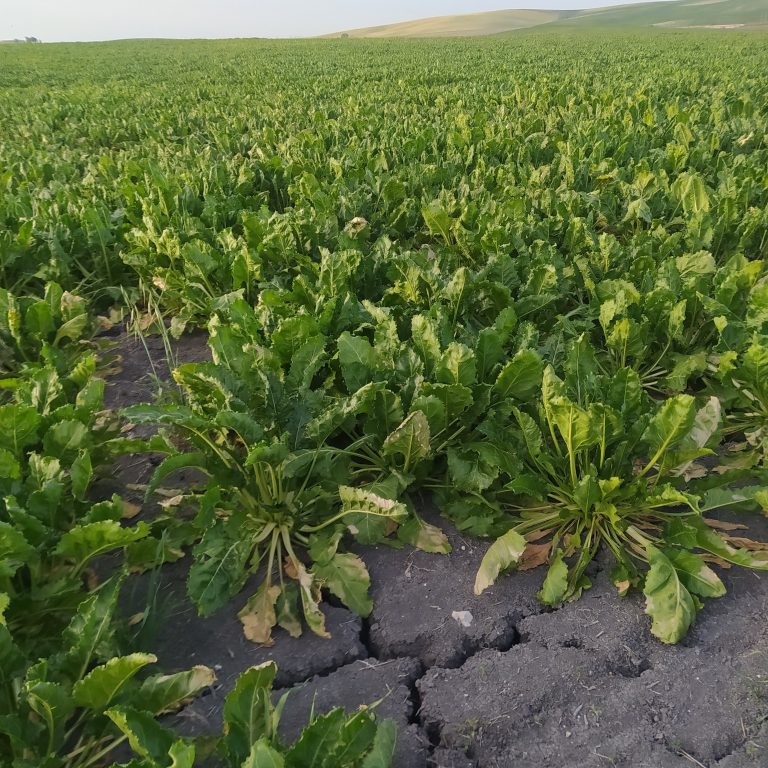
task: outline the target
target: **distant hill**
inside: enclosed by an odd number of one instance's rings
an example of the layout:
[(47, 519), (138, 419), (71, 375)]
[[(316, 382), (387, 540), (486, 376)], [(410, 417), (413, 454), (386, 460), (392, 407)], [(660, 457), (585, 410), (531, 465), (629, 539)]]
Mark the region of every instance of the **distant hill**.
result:
[(528, 10), (504, 10), (498, 11), (436, 17), (353, 30), (332, 35), (336, 38), (342, 34), (352, 37), (433, 37), (456, 36), (476, 36), (493, 34), (550, 23), (559, 19), (563, 14), (558, 11)]
[(560, 23), (571, 25), (615, 26), (648, 26), (682, 28), (719, 28), (768, 27), (768, 0), (675, 0), (671, 2), (655, 2), (571, 12), (568, 17), (561, 19)]
[(545, 25), (576, 27), (636, 27), (737, 29), (742, 28), (768, 28), (768, 0), (673, 0), (665, 2), (651, 2), (602, 8), (568, 11), (527, 10), (523, 9), (434, 17), (335, 33), (326, 37), (359, 37), (370, 38), (475, 36), (496, 34)]

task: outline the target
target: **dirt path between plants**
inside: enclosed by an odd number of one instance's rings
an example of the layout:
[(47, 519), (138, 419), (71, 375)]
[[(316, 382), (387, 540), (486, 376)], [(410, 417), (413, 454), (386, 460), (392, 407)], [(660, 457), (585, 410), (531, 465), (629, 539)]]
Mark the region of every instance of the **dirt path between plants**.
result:
[[(423, 514), (448, 532), (454, 553), (444, 556), (387, 547), (358, 547), (371, 573), (374, 610), (364, 622), (339, 605), (325, 606), (331, 640), (321, 639), (307, 631), (298, 640), (277, 629), (273, 648), (259, 647), (244, 639), (237, 613), (249, 591), (213, 618), (200, 619), (184, 595), (185, 561), (163, 568), (157, 600), (165, 612), (152, 648), (168, 671), (204, 663), (217, 669), (218, 684), (177, 716), (174, 725), (188, 734), (200, 734), (219, 726), (224, 698), (244, 668), (269, 660), (277, 661), (279, 688), (292, 689), (280, 729), (291, 739), (306, 721), (312, 705), (318, 713), (340, 705), (350, 709), (379, 702), (377, 712), (396, 721), (400, 730), (395, 768), (692, 768), (755, 768), (768, 765), (768, 576), (734, 568), (722, 573), (729, 594), (708, 602), (686, 640), (677, 647), (665, 647), (651, 636), (640, 595), (619, 599), (608, 577), (608, 563), (598, 560), (592, 568), (593, 587), (578, 601), (551, 612), (535, 600), (544, 572), (507, 575), (479, 598), (472, 594), (475, 572), (489, 542), (464, 536), (436, 514), (425, 500)], [(113, 408), (151, 398), (151, 367), (141, 343), (124, 337), (118, 344), (123, 369), (110, 380), (107, 403)], [(175, 347), (180, 362), (205, 359), (208, 355), (203, 334), (184, 337)], [(152, 465), (145, 459), (124, 463), (117, 483), (145, 482)], [(159, 338), (146, 340), (159, 377), (169, 375)], [(755, 538), (768, 538), (768, 519), (742, 517)], [(131, 603), (146, 604), (146, 579), (136, 579)]]

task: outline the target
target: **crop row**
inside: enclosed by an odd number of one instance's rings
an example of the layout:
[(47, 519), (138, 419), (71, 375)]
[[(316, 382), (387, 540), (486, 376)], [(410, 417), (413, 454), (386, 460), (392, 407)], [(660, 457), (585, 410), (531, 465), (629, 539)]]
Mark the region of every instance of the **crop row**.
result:
[[(446, 535), (418, 513), (427, 494), (459, 529), (493, 539), (474, 583), (478, 595), (509, 570), (546, 566), (539, 599), (553, 607), (589, 589), (588, 567), (601, 549), (611, 554), (616, 591), (643, 590), (654, 636), (670, 644), (685, 636), (704, 600), (725, 594), (716, 569), (736, 565), (768, 571), (768, 545), (748, 538), (732, 513), (768, 513), (768, 211), (767, 82), (758, 39), (683, 36), (559, 37), (427, 44), (251, 43), (115, 45), (110, 64), (96, 47), (73, 65), (65, 49), (20, 52), (40, 69), (6, 69), (0, 126), (8, 129), (0, 206), (0, 433), (0, 651), (10, 675), (0, 682), (0, 751), (16, 765), (96, 766), (124, 739), (138, 755), (136, 766), (192, 765), (196, 748), (154, 721), (212, 682), (210, 669), (146, 678), (151, 654), (126, 653), (114, 614), (123, 570), (151, 569), (192, 552), (187, 593), (203, 616), (219, 610), (258, 577), (240, 617), (248, 639), (272, 644), (274, 629), (327, 636), (322, 600), (329, 592), (362, 617), (372, 612), (367, 567), (350, 543), (416, 547), (440, 555), (450, 551)], [(164, 334), (206, 327), (212, 360), (177, 366), (171, 395), (112, 414), (103, 405), (109, 354), (95, 312), (125, 304)], [(228, 701), (219, 753), (232, 766), (281, 765), (270, 698), (272, 667), (247, 671)], [(383, 765), (392, 749), (393, 731), (364, 712), (349, 718), (339, 711), (319, 720), (284, 754), (285, 765)], [(164, 499), (153, 518), (131, 521), (120, 498), (98, 500), (98, 478), (120, 454), (161, 455), (145, 494)], [(320, 763), (305, 762), (314, 738), (333, 733), (336, 741)], [(119, 553), (120, 571), (103, 582), (98, 576), (107, 553)], [(188, 468), (197, 479), (178, 489), (177, 473)], [(151, 424), (152, 437), (132, 437), (136, 424)], [(187, 70), (162, 78), (187, 53)]]

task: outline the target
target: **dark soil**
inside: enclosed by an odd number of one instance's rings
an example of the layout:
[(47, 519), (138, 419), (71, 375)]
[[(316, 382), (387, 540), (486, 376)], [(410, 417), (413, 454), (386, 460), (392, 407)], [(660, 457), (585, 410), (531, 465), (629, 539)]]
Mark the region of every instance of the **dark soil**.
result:
[[(722, 573), (729, 594), (706, 603), (687, 639), (677, 647), (664, 646), (651, 636), (640, 595), (619, 599), (599, 561), (593, 571), (594, 586), (578, 601), (554, 611), (546, 610), (534, 598), (544, 576), (542, 571), (506, 576), (479, 598), (472, 591), (476, 569), (489, 543), (460, 534), (425, 505), (424, 515), (445, 529), (455, 550), (447, 557), (384, 547), (359, 549), (372, 575), (374, 611), (365, 622), (336, 605), (324, 607), (332, 639), (324, 641), (307, 631), (297, 640), (278, 630), (273, 648), (255, 646), (243, 638), (237, 612), (250, 592), (212, 618), (200, 619), (184, 597), (185, 561), (163, 568), (157, 603), (165, 609), (151, 647), (168, 671), (199, 664), (213, 665), (219, 678), (215, 688), (175, 717), (175, 724), (186, 733), (203, 733), (219, 727), (223, 701), (239, 673), (251, 665), (274, 659), (279, 666), (278, 687), (292, 690), (280, 728), (287, 739), (296, 737), (312, 708), (319, 713), (340, 705), (350, 709), (379, 702), (376, 712), (397, 722), (400, 734), (395, 768), (687, 768), (757, 768), (768, 764), (768, 576), (733, 568)], [(152, 399), (153, 386), (146, 354), (140, 343), (125, 340), (119, 345), (123, 368), (108, 388), (111, 407)], [(204, 336), (185, 336), (175, 348), (180, 361), (208, 359)], [(115, 482), (144, 482), (152, 464), (143, 459), (125, 462)], [(162, 344), (149, 340), (158, 373), (167, 377)], [(147, 577), (135, 580), (131, 604), (146, 602)], [(768, 519), (749, 520), (754, 538), (768, 537)], [(472, 613), (468, 627), (458, 621), (453, 612)]]

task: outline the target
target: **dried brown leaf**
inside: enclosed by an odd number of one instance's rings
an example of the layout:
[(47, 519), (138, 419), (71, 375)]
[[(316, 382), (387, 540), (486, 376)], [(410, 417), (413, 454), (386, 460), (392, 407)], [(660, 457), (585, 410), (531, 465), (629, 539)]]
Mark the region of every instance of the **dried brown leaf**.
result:
[(128, 501), (123, 501), (123, 506), (122, 517), (125, 519), (132, 519), (139, 515), (142, 510), (142, 506)]
[(746, 525), (713, 519), (705, 518), (702, 520), (709, 526), (715, 529), (724, 531), (747, 530), (747, 526)]
[(523, 554), (518, 570), (523, 571), (531, 570), (547, 563), (552, 547), (552, 542), (548, 542), (543, 544), (528, 544)]

